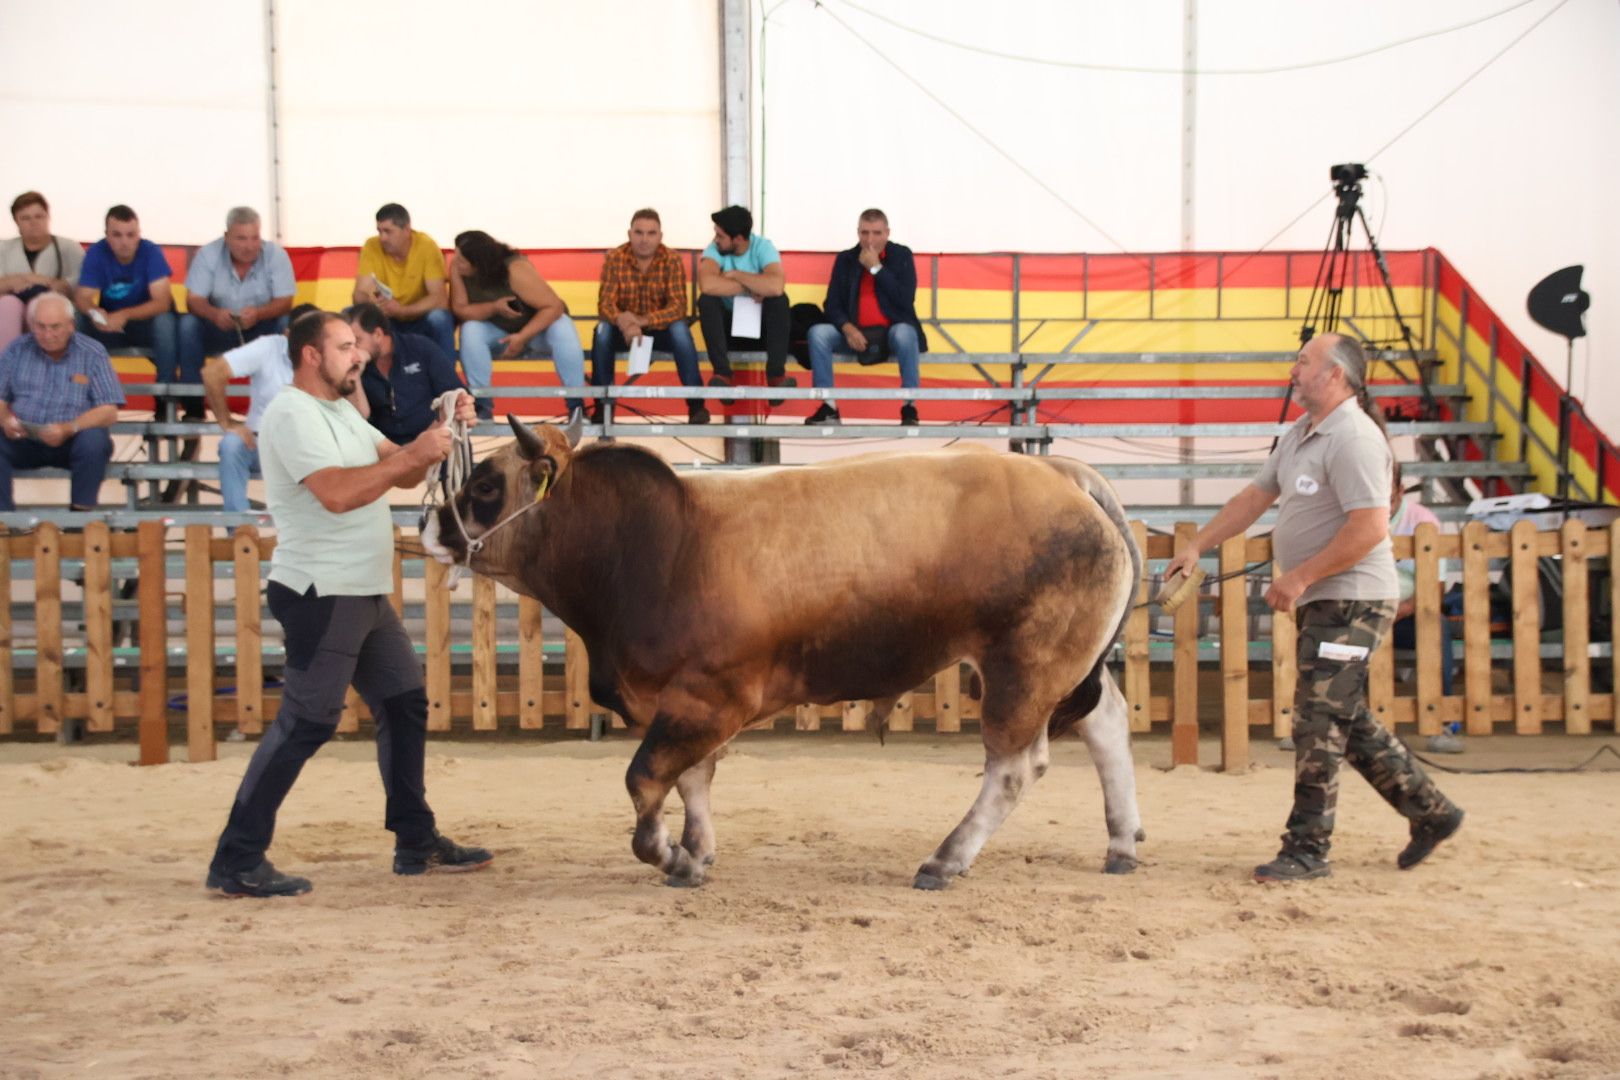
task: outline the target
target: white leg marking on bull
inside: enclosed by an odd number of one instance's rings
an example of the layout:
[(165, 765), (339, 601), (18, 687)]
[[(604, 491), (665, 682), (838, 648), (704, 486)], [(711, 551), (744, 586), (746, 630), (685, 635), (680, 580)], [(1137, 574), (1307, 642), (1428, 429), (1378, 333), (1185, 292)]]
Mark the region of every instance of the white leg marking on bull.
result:
[(965, 874), (981, 849), (1018, 804), (1024, 794), (1045, 770), (1048, 757), (1046, 732), (1043, 727), (1037, 741), (1025, 750), (997, 758), (987, 756), (981, 792), (966, 816), (918, 871), (913, 883), (915, 888), (933, 890), (945, 888), (953, 878)]
[(677, 790), (684, 803), (685, 821), (681, 846), (702, 868), (714, 864), (716, 845), (710, 810), (710, 792), (718, 755), (712, 755), (685, 771), (677, 780)]
[(1137, 867), (1136, 842), (1144, 837), (1137, 803), (1133, 761), (1130, 749), (1128, 707), (1114, 680), (1105, 667), (1102, 682), (1102, 694), (1097, 706), (1079, 725), (1102, 784), (1109, 840), (1104, 870), (1111, 874), (1129, 873)]

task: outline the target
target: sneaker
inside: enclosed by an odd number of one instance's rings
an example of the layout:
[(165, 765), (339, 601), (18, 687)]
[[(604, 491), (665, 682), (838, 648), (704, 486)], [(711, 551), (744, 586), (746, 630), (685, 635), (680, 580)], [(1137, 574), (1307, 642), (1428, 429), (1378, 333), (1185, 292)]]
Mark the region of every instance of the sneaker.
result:
[(906, 403), (901, 406), (900, 413), (900, 424), (903, 426), (919, 426), (919, 421), (918, 413), (914, 404), (910, 403)]
[(464, 872), (482, 869), (493, 861), (492, 853), (480, 848), (461, 846), (436, 832), (430, 844), (423, 848), (410, 848), (396, 847), (394, 859), (394, 872), (398, 875), (414, 876), (430, 872)]
[(1331, 866), (1323, 859), (1304, 853), (1294, 854), (1284, 852), (1269, 863), (1258, 866), (1254, 869), (1254, 881), (1261, 883), (1270, 883), (1307, 880), (1331, 876)]
[(1463, 821), (1465, 814), (1461, 808), (1454, 808), (1449, 813), (1413, 821), (1410, 830), (1410, 842), (1399, 854), (1396, 861), (1399, 869), (1404, 870), (1414, 867), (1428, 857), (1439, 844), (1456, 833)]
[[(767, 385), (774, 388), (790, 389), (797, 388), (797, 382), (794, 377), (783, 375), (767, 378)], [(784, 405), (785, 399), (768, 399), (767, 404), (773, 407)]]
[(836, 424), (841, 422), (840, 416), (835, 406), (830, 403), (824, 402), (811, 416), (806, 419), (806, 425), (818, 425), (830, 423)]
[(285, 874), (275, 869), (268, 860), (262, 860), (257, 867), (247, 872), (235, 874), (222, 874), (210, 868), (205, 886), (230, 898), (252, 897), (261, 898), (304, 895), (312, 890), (312, 884), (308, 879)]
[(701, 403), (688, 406), (688, 424), (695, 425), (706, 425), (710, 423), (712, 418), (708, 410)]
[(603, 407), (599, 404), (593, 404), (587, 410), (586, 415), (590, 424), (599, 425), (602, 423), (603, 411)]
[[(723, 375), (716, 374), (711, 376), (708, 385), (711, 388), (729, 388), (735, 386), (731, 378)], [(735, 405), (737, 398), (719, 398), (720, 404), (727, 406)]]

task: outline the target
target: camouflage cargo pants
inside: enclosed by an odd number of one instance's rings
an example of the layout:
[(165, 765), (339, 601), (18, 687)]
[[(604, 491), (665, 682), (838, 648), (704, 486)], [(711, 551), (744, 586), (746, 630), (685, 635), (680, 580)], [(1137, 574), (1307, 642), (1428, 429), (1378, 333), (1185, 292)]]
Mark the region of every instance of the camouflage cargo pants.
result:
[[(1322, 600), (1306, 604), (1297, 610), (1299, 671), (1292, 733), (1296, 749), (1294, 803), (1283, 838), (1282, 852), (1326, 857), (1331, 843), (1339, 785), (1340, 761), (1345, 758), (1400, 814), (1411, 820), (1447, 812), (1453, 807), (1398, 739), (1372, 716), (1368, 706), (1368, 659), (1391, 630), (1395, 602)], [(1362, 659), (1339, 659), (1320, 655), (1323, 642), (1366, 649)]]

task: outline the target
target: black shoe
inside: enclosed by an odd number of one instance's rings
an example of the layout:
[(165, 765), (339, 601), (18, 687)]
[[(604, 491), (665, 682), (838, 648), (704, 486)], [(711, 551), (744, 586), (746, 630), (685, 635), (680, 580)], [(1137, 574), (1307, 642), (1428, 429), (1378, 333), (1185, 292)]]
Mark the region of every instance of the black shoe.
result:
[(688, 424), (695, 425), (706, 425), (710, 423), (712, 418), (708, 410), (701, 404), (688, 406)]
[(841, 423), (840, 416), (835, 406), (825, 401), (814, 413), (805, 420), (805, 425), (818, 425), (830, 423)]
[(432, 842), (424, 848), (408, 848), (396, 847), (394, 859), (394, 872), (398, 875), (414, 876), (430, 872), (463, 872), (481, 869), (493, 861), (492, 853), (480, 848), (461, 846), (435, 832)]
[(311, 891), (312, 885), (308, 879), (285, 874), (275, 869), (268, 860), (263, 860), (252, 870), (237, 874), (221, 874), (210, 868), (206, 883), (208, 889), (220, 892), (228, 898), (250, 897), (259, 898), (302, 895)]
[(1272, 862), (1255, 867), (1253, 876), (1256, 882), (1265, 883), (1297, 881), (1328, 877), (1331, 873), (1331, 867), (1325, 860), (1308, 854), (1280, 853)]
[[(721, 387), (722, 388), (729, 388), (734, 386), (732, 379), (727, 376), (716, 374), (711, 376), (708, 385), (711, 388)], [(727, 406), (735, 405), (737, 398), (719, 398), (720, 404)]]
[[(767, 383), (769, 387), (788, 389), (797, 388), (797, 380), (791, 376), (781, 375), (768, 378)], [(774, 407), (783, 405), (785, 399), (768, 399), (767, 404)]]
[(919, 420), (918, 413), (914, 404), (906, 403), (901, 406), (900, 413), (900, 424), (903, 426), (919, 426)]
[(1410, 830), (1410, 843), (1397, 856), (1398, 869), (1405, 870), (1414, 867), (1428, 857), (1439, 844), (1456, 833), (1463, 821), (1466, 812), (1459, 808), (1455, 808), (1449, 813), (1413, 821)]
[(597, 425), (602, 424), (603, 407), (599, 404), (593, 404), (588, 409), (586, 415), (590, 424)]

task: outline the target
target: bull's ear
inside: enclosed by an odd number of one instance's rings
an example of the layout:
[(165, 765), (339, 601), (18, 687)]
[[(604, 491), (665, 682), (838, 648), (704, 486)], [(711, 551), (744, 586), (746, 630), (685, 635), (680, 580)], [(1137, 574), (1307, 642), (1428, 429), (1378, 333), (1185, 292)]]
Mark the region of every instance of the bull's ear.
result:
[(507, 418), (517, 440), (520, 454), (525, 460), (534, 461), (544, 456), (546, 451), (543, 441), (536, 433), (512, 414), (508, 414)]

